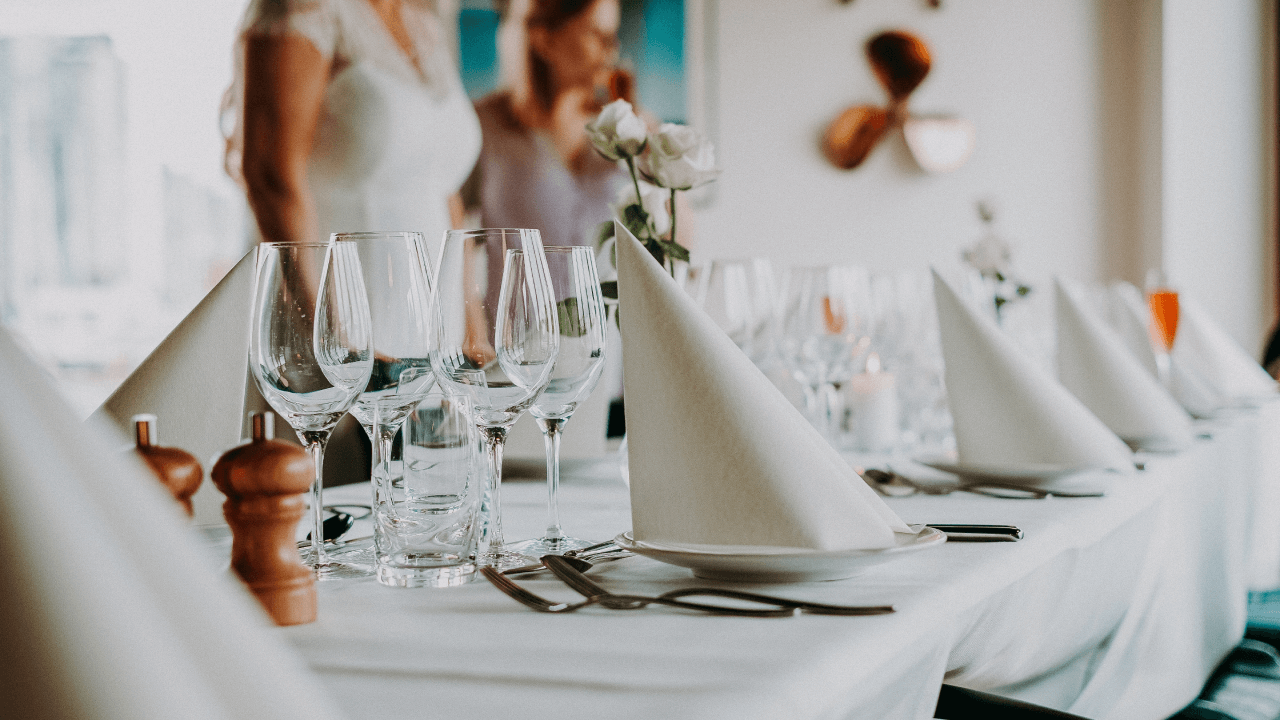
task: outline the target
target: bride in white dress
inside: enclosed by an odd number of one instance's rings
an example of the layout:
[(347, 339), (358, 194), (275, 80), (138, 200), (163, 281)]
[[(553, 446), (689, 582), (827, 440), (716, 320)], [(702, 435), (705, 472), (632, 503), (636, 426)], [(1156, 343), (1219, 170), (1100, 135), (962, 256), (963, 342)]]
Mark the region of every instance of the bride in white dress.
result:
[(224, 118), (234, 122), (228, 133), (227, 169), (234, 178), (242, 179), (263, 239), (275, 241), (324, 241), (332, 231), (422, 230), (433, 243), (462, 219), (456, 193), (473, 166), (480, 148), (480, 129), (473, 107), (464, 93), (446, 36), (428, 0), (250, 0), (237, 45), (235, 82), (228, 94)]

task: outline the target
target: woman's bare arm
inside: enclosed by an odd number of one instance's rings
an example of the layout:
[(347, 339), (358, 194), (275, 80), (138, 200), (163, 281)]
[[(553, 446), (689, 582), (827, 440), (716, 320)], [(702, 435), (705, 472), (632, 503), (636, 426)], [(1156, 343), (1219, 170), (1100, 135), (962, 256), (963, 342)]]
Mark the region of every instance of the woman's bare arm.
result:
[(244, 146), (242, 166), (250, 203), (264, 239), (270, 241), (312, 242), (321, 241), (314, 206), (306, 181), (307, 159), (311, 149), (331, 64), (310, 41), (298, 36), (252, 36), (246, 39), (245, 55)]

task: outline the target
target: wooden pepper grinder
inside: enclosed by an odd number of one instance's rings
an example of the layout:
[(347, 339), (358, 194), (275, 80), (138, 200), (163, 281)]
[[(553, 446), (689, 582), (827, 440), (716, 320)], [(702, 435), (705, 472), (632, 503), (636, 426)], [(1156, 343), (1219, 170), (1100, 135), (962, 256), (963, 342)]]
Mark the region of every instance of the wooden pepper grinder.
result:
[(231, 566), (263, 605), (277, 625), (292, 625), (313, 622), (318, 614), (314, 574), (301, 563), (295, 539), (296, 525), (307, 509), (304, 495), (310, 488), (314, 473), (311, 458), (299, 447), (273, 439), (273, 416), (269, 413), (255, 413), (251, 416), (252, 440), (225, 452), (216, 462), (211, 473), (212, 482), (226, 495), (224, 514), (233, 532)]
[(157, 440), (157, 419), (155, 415), (147, 414), (141, 414), (131, 417), (135, 430), (135, 450), (140, 455), (183, 508), (189, 518), (194, 514), (191, 499), (203, 481), (203, 469), (194, 456), (178, 448), (161, 447), (155, 444)]

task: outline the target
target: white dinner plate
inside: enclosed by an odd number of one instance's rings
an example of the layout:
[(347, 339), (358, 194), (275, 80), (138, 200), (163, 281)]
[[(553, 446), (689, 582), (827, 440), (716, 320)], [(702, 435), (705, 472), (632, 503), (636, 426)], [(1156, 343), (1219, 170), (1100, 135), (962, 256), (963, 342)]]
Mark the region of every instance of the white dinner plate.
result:
[(897, 558), (908, 553), (938, 546), (946, 541), (945, 534), (932, 528), (921, 527), (917, 533), (895, 533), (895, 544), (887, 548), (828, 552), (806, 551), (784, 551), (755, 553), (715, 552), (664, 544), (660, 545), (634, 541), (629, 531), (618, 535), (614, 540), (620, 547), (658, 561), (691, 569), (696, 577), (717, 580), (768, 583), (823, 581), (849, 578), (872, 566)]
[(951, 456), (926, 456), (912, 459), (916, 463), (959, 476), (962, 485), (977, 485), (1018, 488), (1076, 493), (1103, 493), (1119, 473), (1108, 469), (1049, 464), (1000, 464), (964, 463)]

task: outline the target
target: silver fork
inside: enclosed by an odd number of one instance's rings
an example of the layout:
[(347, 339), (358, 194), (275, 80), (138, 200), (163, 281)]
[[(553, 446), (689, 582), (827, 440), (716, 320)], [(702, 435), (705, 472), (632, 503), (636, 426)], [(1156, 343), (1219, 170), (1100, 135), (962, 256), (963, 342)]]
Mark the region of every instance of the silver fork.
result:
[(589, 599), (583, 602), (575, 603), (553, 603), (524, 589), (492, 567), (484, 567), (479, 570), (489, 582), (506, 594), (529, 608), (542, 612), (551, 613), (564, 613), (571, 612), (586, 606), (599, 603), (594, 599)]
[[(839, 615), (877, 615), (895, 612), (894, 606), (846, 606), (787, 599), (736, 590), (704, 587), (673, 590), (653, 598), (646, 598), (652, 602), (661, 602), (689, 597), (720, 597), (744, 601), (766, 606), (786, 608), (812, 614)], [(553, 556), (545, 556), (541, 559), (548, 569), (571, 588), (589, 599), (600, 600), (605, 607), (613, 607), (617, 598), (634, 596), (616, 596), (584, 575), (581, 562), (576, 559)], [(724, 606), (690, 603), (705, 607), (723, 608)]]
[(581, 603), (553, 603), (521, 587), (500, 572), (490, 567), (483, 567), (481, 572), (494, 586), (519, 602), (537, 611), (551, 613), (568, 613), (596, 603), (609, 609), (624, 610), (638, 609), (650, 604), (655, 604), (722, 615), (756, 617), (790, 617), (797, 611), (789, 607), (778, 607), (771, 609), (750, 609), (716, 606), (671, 599), (609, 594), (605, 596), (588, 598)]

